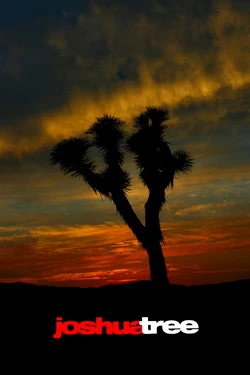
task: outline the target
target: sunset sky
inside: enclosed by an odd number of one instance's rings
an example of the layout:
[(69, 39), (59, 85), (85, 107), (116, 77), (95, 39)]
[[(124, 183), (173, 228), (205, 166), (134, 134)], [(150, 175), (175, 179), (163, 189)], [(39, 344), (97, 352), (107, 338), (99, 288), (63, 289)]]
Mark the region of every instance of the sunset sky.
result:
[[(172, 150), (184, 147), (193, 154), (195, 161), (192, 173), (176, 180), (174, 190), (167, 192), (168, 200), (161, 214), (162, 227), (166, 242), (163, 247), (171, 282), (185, 285), (211, 283), (250, 278), (250, 29), (250, 2), (246, 0), (217, 1), (199, 0), (102, 0), (96, 1), (70, 0), (10, 0), (0, 7), (0, 282), (22, 281), (27, 283), (53, 285), (94, 286), (149, 278), (147, 253), (141, 249), (133, 235), (116, 213), (114, 205), (96, 195), (82, 182), (61, 174), (58, 168), (49, 166), (49, 157), (52, 147), (63, 138), (82, 135), (96, 118), (105, 113), (125, 119), (128, 132), (132, 127), (133, 118), (149, 105), (168, 107), (170, 118), (166, 135)], [(144, 221), (144, 206), (148, 192), (141, 186), (132, 158), (129, 154), (124, 165), (133, 177), (133, 188), (128, 197), (140, 219)]]

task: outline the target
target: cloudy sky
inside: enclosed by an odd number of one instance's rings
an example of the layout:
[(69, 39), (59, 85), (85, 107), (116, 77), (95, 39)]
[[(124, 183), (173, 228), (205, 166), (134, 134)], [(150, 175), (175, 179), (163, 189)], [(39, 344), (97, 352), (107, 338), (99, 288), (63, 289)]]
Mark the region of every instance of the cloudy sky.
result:
[[(188, 0), (98, 0), (56, 0), (30, 1), (9, 0), (1, 3), (0, 18), (0, 282), (22, 281), (36, 284), (96, 286), (108, 283), (149, 278), (147, 256), (120, 218), (111, 202), (103, 200), (91, 191), (80, 181), (62, 175), (58, 169), (49, 166), (49, 154), (55, 143), (70, 136), (80, 136), (97, 117), (105, 113), (122, 118), (126, 122), (127, 130), (131, 129), (133, 118), (149, 105), (166, 105), (170, 114), (167, 136), (173, 150), (185, 146), (195, 157), (194, 172), (175, 181), (174, 190), (167, 192), (168, 201), (160, 215), (166, 243), (163, 247), (171, 282), (189, 284), (212, 283), (250, 277), (250, 158), (250, 4), (248, 0)], [(132, 159), (128, 157), (125, 164), (134, 178), (129, 199), (139, 217), (143, 220), (143, 208), (147, 195), (136, 175)]]

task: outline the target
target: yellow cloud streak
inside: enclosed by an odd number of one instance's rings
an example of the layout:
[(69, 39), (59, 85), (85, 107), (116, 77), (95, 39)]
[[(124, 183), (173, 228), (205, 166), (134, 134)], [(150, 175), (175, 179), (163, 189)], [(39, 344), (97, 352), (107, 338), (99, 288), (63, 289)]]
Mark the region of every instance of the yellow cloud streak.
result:
[[(97, 117), (107, 113), (121, 118), (128, 122), (136, 115), (142, 111), (149, 105), (168, 105), (169, 109), (177, 106), (186, 99), (190, 100), (203, 99), (212, 99), (217, 90), (223, 86), (216, 77), (214, 80), (205, 77), (192, 81), (187, 80), (170, 85), (155, 83), (150, 76), (150, 67), (145, 65), (141, 72), (144, 83), (137, 87), (126, 85), (121, 89), (117, 89), (111, 94), (103, 95), (91, 100), (80, 92), (76, 92), (71, 99), (69, 104), (59, 111), (53, 114), (41, 116), (40, 120), (44, 131), (43, 136), (21, 137), (17, 143), (13, 143), (10, 136), (8, 139), (0, 137), (0, 154), (4, 154), (8, 151), (19, 157), (25, 152), (33, 152), (48, 144), (59, 141), (64, 138), (81, 135)], [(231, 84), (235, 89), (243, 87), (245, 83), (250, 83), (250, 75), (242, 74), (234, 69), (228, 61), (224, 63), (229, 67), (225, 69), (225, 74), (229, 76), (228, 84)], [(173, 118), (169, 120), (174, 125), (178, 120)]]

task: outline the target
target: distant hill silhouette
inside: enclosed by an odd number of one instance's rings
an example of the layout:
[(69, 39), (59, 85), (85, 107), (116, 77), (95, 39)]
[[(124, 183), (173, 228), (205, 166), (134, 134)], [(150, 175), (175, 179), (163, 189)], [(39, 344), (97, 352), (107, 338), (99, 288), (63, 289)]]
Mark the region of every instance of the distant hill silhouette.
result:
[[(91, 345), (89, 344), (120, 343), (165, 342), (175, 346), (182, 342), (186, 345), (212, 342), (216, 344), (228, 342), (232, 345), (238, 346), (248, 341), (250, 328), (247, 324), (250, 314), (249, 298), (250, 294), (250, 279), (226, 283), (194, 286), (186, 286), (170, 284), (163, 290), (155, 289), (151, 281), (134, 282), (120, 285), (110, 285), (98, 288), (58, 287), (43, 286), (21, 283), (0, 283), (1, 303), (1, 321), (6, 323), (1, 328), (1, 343), (23, 344), (24, 339), (29, 345), (46, 344), (46, 348), (59, 347), (65, 344)], [(65, 336), (57, 340), (53, 339), (56, 317), (61, 317), (65, 320), (72, 320), (80, 322), (84, 320), (95, 321), (96, 317), (101, 317), (105, 320), (112, 321), (132, 321), (147, 317), (151, 320), (176, 320), (180, 322), (184, 320), (195, 320), (199, 325), (199, 331), (191, 336), (180, 333), (172, 336), (160, 331), (157, 335), (119, 336), (97, 335), (87, 335)]]

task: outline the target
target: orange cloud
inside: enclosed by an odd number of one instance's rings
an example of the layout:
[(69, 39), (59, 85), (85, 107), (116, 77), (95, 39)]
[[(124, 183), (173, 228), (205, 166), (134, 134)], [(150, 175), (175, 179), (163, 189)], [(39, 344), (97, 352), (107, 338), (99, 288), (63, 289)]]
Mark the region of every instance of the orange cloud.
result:
[[(1, 228), (0, 259), (0, 281), (27, 281), (38, 284), (95, 286), (127, 280), (149, 279), (148, 261), (146, 252), (140, 247), (128, 228), (124, 224), (106, 223), (102, 225), (37, 227), (33, 228), (17, 227)], [(228, 221), (211, 221), (205, 220), (198, 222), (162, 224), (163, 230), (166, 240), (163, 248), (169, 270), (170, 279), (174, 282), (187, 284), (211, 281), (215, 282), (220, 279), (220, 274), (226, 274), (233, 279), (236, 273), (240, 278), (250, 271), (250, 240), (248, 236), (249, 218), (244, 219), (236, 218), (236, 222)]]

